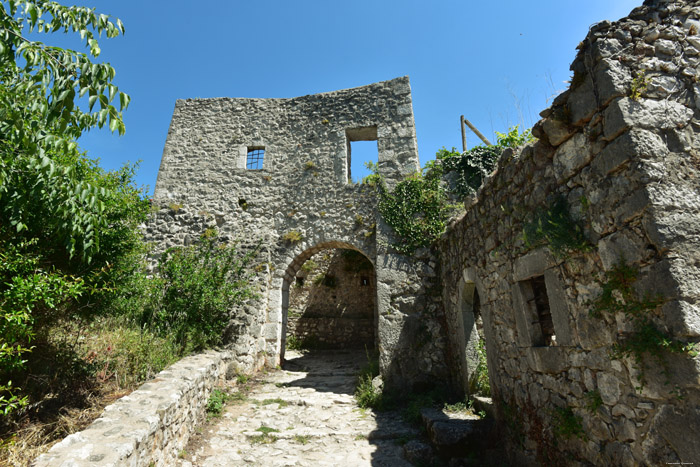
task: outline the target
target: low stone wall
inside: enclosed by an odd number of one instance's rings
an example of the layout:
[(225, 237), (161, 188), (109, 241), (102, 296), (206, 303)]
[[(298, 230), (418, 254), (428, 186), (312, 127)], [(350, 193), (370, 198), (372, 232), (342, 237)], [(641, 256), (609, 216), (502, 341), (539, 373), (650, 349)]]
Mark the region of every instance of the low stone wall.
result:
[(152, 380), (144, 384), (137, 390), (106, 407), (101, 417), (94, 421), (87, 429), (69, 436), (33, 462), (34, 467), (64, 465), (77, 466), (166, 466), (174, 464), (179, 452), (185, 447), (195, 426), (204, 419), (209, 396), (213, 388), (225, 379), (233, 355), (230, 351), (220, 352), (210, 351), (205, 353), (185, 358), (162, 371)]

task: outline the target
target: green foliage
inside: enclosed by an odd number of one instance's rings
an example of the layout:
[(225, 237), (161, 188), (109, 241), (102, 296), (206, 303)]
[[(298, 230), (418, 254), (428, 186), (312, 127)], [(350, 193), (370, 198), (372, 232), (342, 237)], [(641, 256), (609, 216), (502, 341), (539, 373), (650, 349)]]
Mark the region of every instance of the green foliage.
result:
[(568, 439), (574, 436), (585, 441), (586, 435), (582, 425), (582, 417), (578, 415), (574, 414), (573, 410), (569, 407), (556, 407), (552, 413), (552, 424), (554, 435), (558, 437), (562, 437)]
[(316, 334), (312, 334), (301, 337), (293, 335), (287, 336), (285, 345), (286, 349), (299, 351), (308, 350), (320, 350), (328, 346), (322, 342)]
[(288, 350), (303, 350), (304, 348), (302, 339), (294, 335), (290, 335), (286, 337), (285, 348)]
[(381, 391), (374, 387), (372, 383), (373, 379), (379, 375), (379, 362), (377, 356), (372, 354), (366, 349), (367, 359), (367, 363), (360, 371), (358, 378), (358, 382), (355, 391), (355, 396), (358, 406), (365, 409), (381, 409), (383, 404), (383, 395)]
[(306, 261), (305, 261), (301, 268), (304, 272), (308, 273), (312, 271), (318, 267), (318, 264), (314, 261), (310, 259)]
[(613, 315), (620, 312), (631, 322), (633, 331), (614, 345), (611, 355), (614, 358), (633, 358), (639, 371), (638, 380), (640, 384), (639, 390), (645, 385), (645, 370), (644, 359), (645, 355), (652, 357), (664, 368), (664, 372), (668, 373), (666, 358), (666, 352), (685, 354), (692, 356), (697, 356), (697, 349), (696, 344), (683, 342), (672, 338), (657, 327), (652, 318), (653, 314), (665, 301), (664, 296), (647, 296), (640, 300), (633, 287), (640, 272), (621, 258), (619, 262), (605, 274), (606, 280), (601, 283), (602, 293), (594, 303), (590, 314), (595, 317), (601, 317), (605, 314)]
[(645, 92), (650, 82), (650, 78), (646, 76), (646, 70), (642, 69), (636, 75), (633, 79), (631, 84), (630, 95), (630, 99), (637, 101), (642, 97), (642, 93)]
[(173, 335), (183, 351), (188, 348), (196, 350), (220, 343), (224, 330), (229, 323), (232, 308), (255, 296), (250, 287), (248, 267), (256, 251), (241, 256), (233, 245), (226, 245), (219, 242), (215, 232), (207, 231), (193, 246), (172, 248), (165, 252), (159, 263), (159, 277), (155, 281), (162, 281), (162, 302), (157, 310), (146, 310), (141, 322), (149, 326), (161, 335)]
[(594, 390), (593, 391), (589, 391), (584, 394), (586, 402), (586, 408), (590, 413), (594, 413), (601, 407), (603, 403), (602, 398), (598, 390)]
[[(109, 64), (93, 63), (88, 55), (26, 39), (26, 33), (35, 31), (48, 33), (58, 31), (78, 33), (90, 50), (90, 56), (97, 58), (100, 50), (95, 34), (105, 33), (108, 38), (124, 33), (121, 21), (112, 22), (109, 16), (96, 14), (92, 8), (67, 7), (54, 2), (18, 0), (7, 2), (0, 17), (0, 139), (0, 213), (3, 225), (10, 226), (17, 232), (39, 230), (52, 232), (51, 241), (62, 244), (71, 258), (78, 256), (88, 263), (100, 249), (99, 231), (106, 229), (109, 224), (102, 215), (105, 208), (105, 192), (99, 184), (84, 175), (96, 164), (79, 152), (76, 140), (84, 131), (107, 124), (112, 131), (125, 132), (121, 112), (128, 106), (129, 98), (112, 83), (115, 73)], [(88, 95), (88, 112), (83, 111), (74, 101)], [(120, 111), (111, 104), (118, 97)], [(98, 101), (100, 110), (92, 110)]]
[(479, 338), (477, 346), (478, 363), (471, 381), (470, 382), (470, 392), (476, 394), (487, 397), (491, 395), (487, 361), (484, 338)]
[(265, 405), (278, 404), (280, 408), (283, 408), (289, 405), (289, 402), (284, 400), (280, 398), (274, 398), (270, 399), (264, 399), (261, 404), (261, 405)]
[(272, 434), (280, 431), (274, 428), (262, 425), (255, 431), (262, 433), (259, 435), (249, 435), (248, 437), (251, 443), (256, 444), (269, 444), (274, 443), (278, 438)]
[(440, 173), (428, 170), (425, 175), (417, 173), (398, 183), (391, 193), (382, 182), (379, 186), (379, 195), (378, 208), (385, 220), (392, 228), (399, 239), (392, 245), (399, 253), (410, 254), (417, 248), (429, 246), (445, 229), (445, 223), (451, 209), (446, 202), (446, 194), (440, 183)]
[(435, 167), (441, 167), (441, 170), (446, 174), (454, 173), (456, 176), (449, 188), (451, 192), (458, 196), (462, 197), (474, 194), (482, 184), (484, 179), (492, 172), (504, 148), (497, 146), (477, 146), (463, 153), (457, 152), (454, 147), (450, 152), (444, 147), (437, 152)]
[[(517, 146), (532, 139), (529, 129), (521, 134), (516, 126), (504, 134), (498, 133), (497, 145), (488, 147), (478, 146), (464, 153), (457, 152), (453, 147), (451, 151), (443, 148), (437, 152), (435, 161), (428, 162), (422, 172), (410, 176), (398, 183), (392, 191), (388, 191), (375, 163), (365, 164), (374, 173), (363, 179), (363, 183), (377, 188), (379, 195), (378, 208), (384, 219), (393, 229), (399, 239), (392, 245), (399, 253), (410, 254), (418, 248), (430, 246), (445, 229), (445, 223), (455, 207), (448, 204), (448, 193), (462, 197), (474, 193), (493, 169), (504, 148)], [(443, 181), (447, 177), (450, 181), (446, 189)]]
[[(126, 259), (142, 244), (136, 226), (145, 219), (147, 204), (141, 191), (133, 186), (134, 167), (126, 167), (119, 171), (106, 172), (78, 149), (77, 140), (86, 130), (107, 125), (112, 131), (125, 132), (121, 113), (131, 100), (113, 84), (115, 72), (111, 65), (93, 62), (100, 52), (96, 36), (116, 37), (124, 31), (121, 21), (97, 13), (92, 9), (44, 1), (13, 0), (3, 2), (0, 18), (0, 256), (0, 382), (27, 364), (23, 357), (33, 344), (46, 340), (51, 324), (63, 318), (75, 315), (90, 315), (116, 295), (115, 289), (130, 267)], [(28, 33), (52, 33), (57, 31), (79, 34), (89, 50), (88, 54), (51, 46), (27, 39)], [(7, 414), (23, 402), (9, 382), (0, 384), (0, 409)], [(88, 106), (79, 107), (76, 102), (84, 95)]]
[[(368, 186), (373, 187), (379, 187), (382, 183), (382, 178), (379, 174), (379, 169), (377, 164), (371, 161), (364, 162), (365, 167), (372, 173), (362, 179), (361, 183)], [(352, 205), (349, 205), (348, 208), (352, 207)]]
[(519, 125), (512, 127), (505, 133), (496, 132), (497, 138), (497, 142), (496, 146), (503, 148), (515, 148), (532, 141), (536, 138), (531, 133), (531, 129), (526, 129), (521, 133), (519, 130)]
[(304, 168), (306, 171), (311, 170), (317, 168), (317, 166), (314, 162), (309, 160), (310, 161), (306, 161), (304, 165)]
[(220, 417), (222, 413), (226, 403), (229, 400), (230, 396), (227, 391), (223, 390), (217, 388), (212, 391), (206, 408), (207, 415), (211, 418), (216, 417)]
[(523, 231), (523, 238), (526, 246), (530, 248), (540, 245), (547, 245), (555, 256), (564, 257), (574, 251), (588, 251), (593, 247), (583, 234), (583, 229), (579, 222), (573, 219), (570, 214), (568, 204), (564, 198), (560, 197), (553, 200), (548, 208), (537, 211), (534, 215), (534, 219), (525, 225)]
[(299, 242), (303, 239), (303, 235), (299, 231), (295, 230), (291, 230), (282, 236), (282, 240), (290, 244), (294, 244)]
[(147, 329), (139, 329), (123, 318), (107, 318), (88, 324), (91, 336), (85, 338), (85, 343), (80, 350), (76, 349), (82, 356), (84, 360), (92, 365), (98, 379), (106, 381), (112, 379), (122, 388), (131, 388), (148, 379), (153, 377), (160, 371), (180, 358), (175, 341), (171, 336), (160, 337)]
[(448, 189), (452, 194), (462, 197), (474, 194), (482, 184), (484, 180), (493, 170), (504, 149), (509, 147), (514, 148), (534, 140), (529, 129), (521, 133), (517, 125), (504, 133), (497, 132), (497, 144), (492, 146), (476, 146), (462, 153), (458, 152), (454, 147), (450, 151), (443, 147), (437, 152), (435, 162), (429, 162), (427, 166), (433, 170), (440, 170), (444, 175), (454, 174)]

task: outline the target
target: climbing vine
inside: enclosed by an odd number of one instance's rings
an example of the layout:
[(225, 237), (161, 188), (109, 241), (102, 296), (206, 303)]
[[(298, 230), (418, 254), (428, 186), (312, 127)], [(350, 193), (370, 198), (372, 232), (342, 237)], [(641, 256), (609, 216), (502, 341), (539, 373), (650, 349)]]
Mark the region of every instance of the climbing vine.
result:
[(398, 239), (392, 246), (401, 253), (410, 254), (417, 248), (429, 246), (445, 229), (445, 223), (451, 210), (447, 204), (445, 190), (441, 187), (439, 174), (428, 170), (425, 175), (417, 173), (398, 183), (393, 190), (389, 191), (383, 183), (379, 185), (379, 193), (378, 208), (384, 219), (394, 230)]
[(640, 300), (632, 287), (639, 274), (639, 270), (626, 263), (623, 257), (611, 270), (606, 272), (606, 280), (601, 283), (602, 293), (594, 303), (590, 314), (595, 317), (602, 317), (604, 313), (610, 314), (621, 313), (631, 322), (633, 330), (629, 335), (614, 345), (611, 353), (612, 357), (618, 359), (632, 357), (639, 371), (638, 379), (641, 390), (645, 383), (645, 373), (644, 356), (648, 355), (656, 360), (664, 369), (664, 374), (668, 375), (668, 365), (666, 359), (666, 352), (687, 354), (693, 356), (697, 355), (697, 344), (683, 342), (672, 338), (657, 327), (652, 320), (652, 314), (666, 301), (662, 295), (647, 296)]
[(463, 153), (443, 148), (437, 152), (436, 159), (427, 163), (421, 173), (413, 174), (397, 184), (393, 190), (389, 191), (380, 175), (376, 164), (370, 163), (366, 165), (373, 173), (363, 179), (363, 184), (376, 187), (379, 193), (378, 208), (384, 219), (393, 229), (398, 239), (392, 246), (401, 253), (410, 254), (417, 248), (429, 246), (444, 232), (447, 220), (456, 207), (448, 203), (448, 195), (462, 197), (475, 193), (485, 178), (493, 169), (504, 148), (517, 146), (531, 140), (529, 129), (521, 133), (516, 125), (506, 133), (497, 133), (497, 144), (493, 146), (478, 146)]
[(462, 197), (474, 194), (494, 167), (503, 150), (501, 146), (477, 146), (463, 153), (457, 152), (455, 148), (448, 150), (444, 147), (437, 152), (435, 160), (428, 163), (433, 170), (439, 170), (443, 174), (453, 174), (447, 188), (452, 193)]
[(568, 204), (562, 196), (553, 200), (548, 207), (536, 212), (533, 220), (525, 225), (523, 231), (523, 239), (526, 247), (530, 248), (540, 245), (547, 245), (554, 255), (558, 257), (564, 257), (573, 251), (589, 251), (593, 247), (585, 236), (581, 224), (571, 216)]

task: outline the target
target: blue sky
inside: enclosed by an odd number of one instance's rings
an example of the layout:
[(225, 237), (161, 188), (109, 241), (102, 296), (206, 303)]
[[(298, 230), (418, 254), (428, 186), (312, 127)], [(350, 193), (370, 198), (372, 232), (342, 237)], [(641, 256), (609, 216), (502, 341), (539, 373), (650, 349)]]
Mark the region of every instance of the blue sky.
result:
[[(555, 96), (565, 88), (577, 44), (584, 39), (590, 25), (603, 19), (615, 20), (625, 16), (643, 0), (540, 0), (536, 2), (512, 1), (381, 1), (254, 1), (128, 0), (79, 2), (122, 19), (127, 34), (114, 39), (102, 39), (100, 60), (109, 62), (117, 69), (116, 84), (133, 98), (125, 114), (126, 134), (121, 137), (95, 129), (81, 139), (81, 146), (106, 169), (119, 168), (124, 162), (142, 160), (136, 181), (153, 191), (175, 99), (206, 97), (292, 97), (359, 86), (405, 75), (410, 75), (421, 165), (433, 158), (439, 147), (461, 147), (459, 117), (461, 113), (494, 141), (493, 131), (504, 131), (515, 123), (530, 127)], [(471, 131), (467, 135), (469, 147), (479, 142)], [(48, 42), (56, 43), (55, 38), (44, 36)], [(353, 147), (353, 159), (357, 159), (358, 150)]]

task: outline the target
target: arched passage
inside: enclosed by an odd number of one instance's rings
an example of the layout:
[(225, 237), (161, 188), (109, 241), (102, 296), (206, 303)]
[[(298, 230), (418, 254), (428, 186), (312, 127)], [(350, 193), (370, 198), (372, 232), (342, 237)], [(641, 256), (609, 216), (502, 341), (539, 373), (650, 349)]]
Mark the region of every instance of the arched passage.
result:
[(336, 241), (320, 243), (303, 251), (294, 258), (285, 271), (282, 283), (282, 323), (280, 335), (280, 359), (284, 359), (284, 354), (288, 341), (302, 347), (373, 349), (377, 343), (377, 316), (376, 277), (374, 265), (365, 253), (349, 243)]

